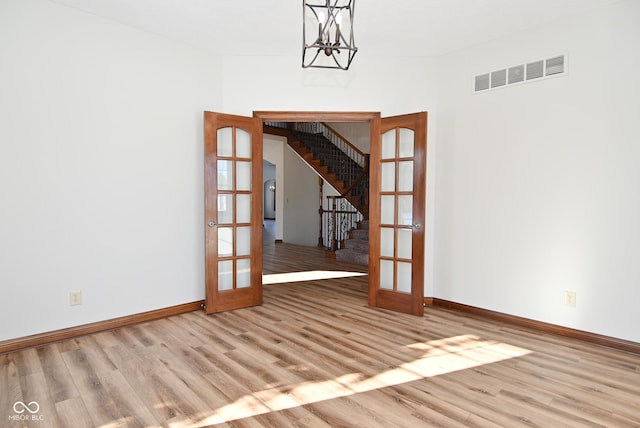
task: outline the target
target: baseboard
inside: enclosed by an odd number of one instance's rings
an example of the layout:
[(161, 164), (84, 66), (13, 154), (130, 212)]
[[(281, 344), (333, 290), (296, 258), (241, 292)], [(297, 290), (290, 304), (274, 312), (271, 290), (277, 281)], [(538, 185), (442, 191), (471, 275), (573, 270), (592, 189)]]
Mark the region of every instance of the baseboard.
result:
[[(454, 302), (436, 298), (425, 298), (425, 305), (443, 308), (465, 313), (511, 325), (523, 327), (542, 332), (566, 337), (635, 354), (640, 354), (640, 343), (630, 341), (561, 326), (498, 312)], [(430, 304), (426, 303), (430, 300)]]
[(205, 300), (198, 301), (127, 316), (112, 319), (68, 328), (4, 341), (0, 341), (0, 354), (16, 351), (31, 347), (39, 346), (59, 341), (71, 339), (81, 336), (100, 332), (135, 324), (181, 314), (191, 312), (200, 309)]
[[(135, 324), (190, 312), (200, 309), (205, 301), (198, 301), (170, 307), (93, 323), (4, 341), (0, 341), (0, 354), (11, 352), (64, 340), (68, 340), (81, 336), (100, 332)], [(562, 336), (619, 350), (640, 355), (640, 343), (625, 340), (574, 329), (511, 315), (476, 307), (431, 297), (424, 297), (425, 306), (439, 307), (473, 315), (512, 325), (529, 328), (533, 330)]]

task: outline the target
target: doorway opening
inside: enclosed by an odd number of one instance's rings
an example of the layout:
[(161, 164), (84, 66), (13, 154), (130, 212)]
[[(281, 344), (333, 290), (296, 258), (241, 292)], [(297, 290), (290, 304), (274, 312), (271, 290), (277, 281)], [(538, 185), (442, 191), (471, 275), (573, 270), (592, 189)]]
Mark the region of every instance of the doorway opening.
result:
[[(341, 112), (254, 112), (253, 118), (205, 111), (205, 209), (207, 218), (206, 241), (206, 313), (262, 304), (262, 266), (268, 253), (262, 244), (264, 215), (262, 203), (263, 182), (262, 163), (264, 122), (368, 122), (371, 130), (370, 141), (370, 223), (371, 245), (369, 249), (369, 305), (422, 316), (423, 311), (424, 281), (424, 228), (427, 112), (382, 118), (379, 113)], [(275, 201), (277, 223), (279, 210), (278, 199), (282, 204), (282, 199), (276, 192)], [(292, 262), (285, 257), (279, 257), (278, 267)], [(288, 182), (275, 179), (281, 184), (272, 190), (280, 189)], [(287, 193), (286, 199), (294, 197)], [(297, 255), (304, 252), (298, 248)]]
[[(323, 218), (328, 219), (330, 214), (322, 212), (330, 207), (325, 196), (338, 196), (338, 192), (321, 178), (320, 173), (316, 177), (312, 167), (300, 160), (301, 156), (288, 149), (286, 137), (268, 134), (266, 130), (263, 136), (265, 143), (265, 159), (273, 163), (283, 162), (282, 168), (275, 166), (278, 177), (275, 187), (276, 210), (275, 221), (269, 221), (266, 205), (270, 203), (268, 191), (265, 195), (265, 222), (263, 246), (264, 275), (263, 280), (265, 285), (293, 281), (310, 281), (341, 278), (354, 278), (348, 283), (356, 287), (367, 287), (366, 280), (357, 281), (357, 276), (367, 277), (368, 269), (367, 265), (341, 262), (326, 257), (325, 252), (329, 244), (322, 240)], [(262, 112), (254, 112), (254, 117), (260, 118), (263, 122), (298, 123), (302, 122), (315, 123), (356, 123), (370, 125), (370, 119), (380, 117), (379, 113), (334, 112)], [(267, 188), (269, 170), (265, 168), (263, 180)], [(295, 171), (288, 174), (283, 171), (286, 167)], [(290, 191), (287, 195), (283, 191), (288, 187)], [(287, 150), (287, 156), (280, 155)], [(302, 245), (291, 244), (292, 241)]]

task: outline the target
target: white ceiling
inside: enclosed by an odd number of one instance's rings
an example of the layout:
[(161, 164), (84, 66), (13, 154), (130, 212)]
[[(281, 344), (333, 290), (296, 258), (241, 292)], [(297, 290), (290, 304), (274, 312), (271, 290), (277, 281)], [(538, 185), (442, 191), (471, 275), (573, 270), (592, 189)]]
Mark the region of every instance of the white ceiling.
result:
[[(354, 30), (356, 44), (362, 53), (407, 56), (436, 56), (549, 22), (611, 3), (618, 0), (358, 0), (355, 5)], [(302, 0), (50, 0), (56, 3), (68, 6), (222, 55), (297, 55), (302, 50)]]

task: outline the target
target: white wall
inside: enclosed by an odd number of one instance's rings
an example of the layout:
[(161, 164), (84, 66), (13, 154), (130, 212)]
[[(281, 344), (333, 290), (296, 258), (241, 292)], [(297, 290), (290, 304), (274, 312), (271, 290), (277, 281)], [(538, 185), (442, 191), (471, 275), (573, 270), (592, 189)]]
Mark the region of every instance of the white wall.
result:
[[(0, 255), (0, 341), (203, 299), (204, 295), (203, 192), (203, 111), (221, 109), (221, 60), (197, 50), (43, 0), (1, 0), (0, 5)], [(69, 307), (69, 291), (82, 290), (83, 305)]]
[(284, 175), (282, 183), (284, 200), (282, 213), (284, 226), (283, 239), (285, 243), (309, 246), (316, 246), (318, 242), (319, 206), (319, 195), (318, 174), (303, 161), (295, 151), (286, 145), (284, 149)]
[[(640, 316), (636, 306), (640, 299), (640, 201), (638, 161), (640, 157), (640, 88), (637, 72), (640, 68), (640, 1), (628, 1), (441, 58), (439, 81), (436, 259), (435, 297), (601, 334), (640, 342)], [(471, 95), (472, 75), (544, 57), (568, 52), (569, 72), (566, 76)], [(577, 307), (564, 306), (564, 290), (577, 292)]]
[(276, 217), (275, 240), (283, 240), (283, 225), (284, 195), (282, 183), (284, 182), (284, 147), (286, 144), (286, 139), (282, 137), (268, 135), (264, 135), (263, 142), (263, 158), (275, 165), (276, 178)]
[(301, 69), (300, 57), (269, 57), (267, 66), (265, 57), (224, 57), (223, 62), (224, 74), (223, 105), (226, 112), (250, 116), (254, 110), (299, 111), (378, 111), (386, 116), (430, 109), (434, 105), (436, 85), (434, 79), (433, 61), (423, 58), (380, 58), (358, 53), (349, 71), (313, 69)]
[(344, 122), (342, 123), (327, 123), (330, 127), (362, 152), (370, 155), (370, 145), (371, 140), (370, 125), (369, 123), (352, 123)]

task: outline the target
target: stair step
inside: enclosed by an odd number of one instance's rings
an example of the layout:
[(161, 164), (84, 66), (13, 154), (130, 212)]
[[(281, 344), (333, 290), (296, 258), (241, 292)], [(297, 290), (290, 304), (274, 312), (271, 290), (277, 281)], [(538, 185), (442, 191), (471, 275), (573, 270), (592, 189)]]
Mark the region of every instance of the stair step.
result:
[(369, 258), (368, 253), (364, 253), (357, 251), (348, 249), (344, 249), (335, 252), (336, 259), (341, 261), (353, 263), (363, 265), (367, 265), (368, 267), (369, 262)]
[(350, 249), (356, 250), (362, 252), (368, 253), (369, 249), (369, 241), (367, 240), (355, 239), (350, 239), (345, 241), (344, 240), (345, 249)]
[(363, 240), (368, 241), (369, 237), (369, 230), (367, 229), (355, 229), (350, 232), (351, 236), (351, 239), (356, 240)]

